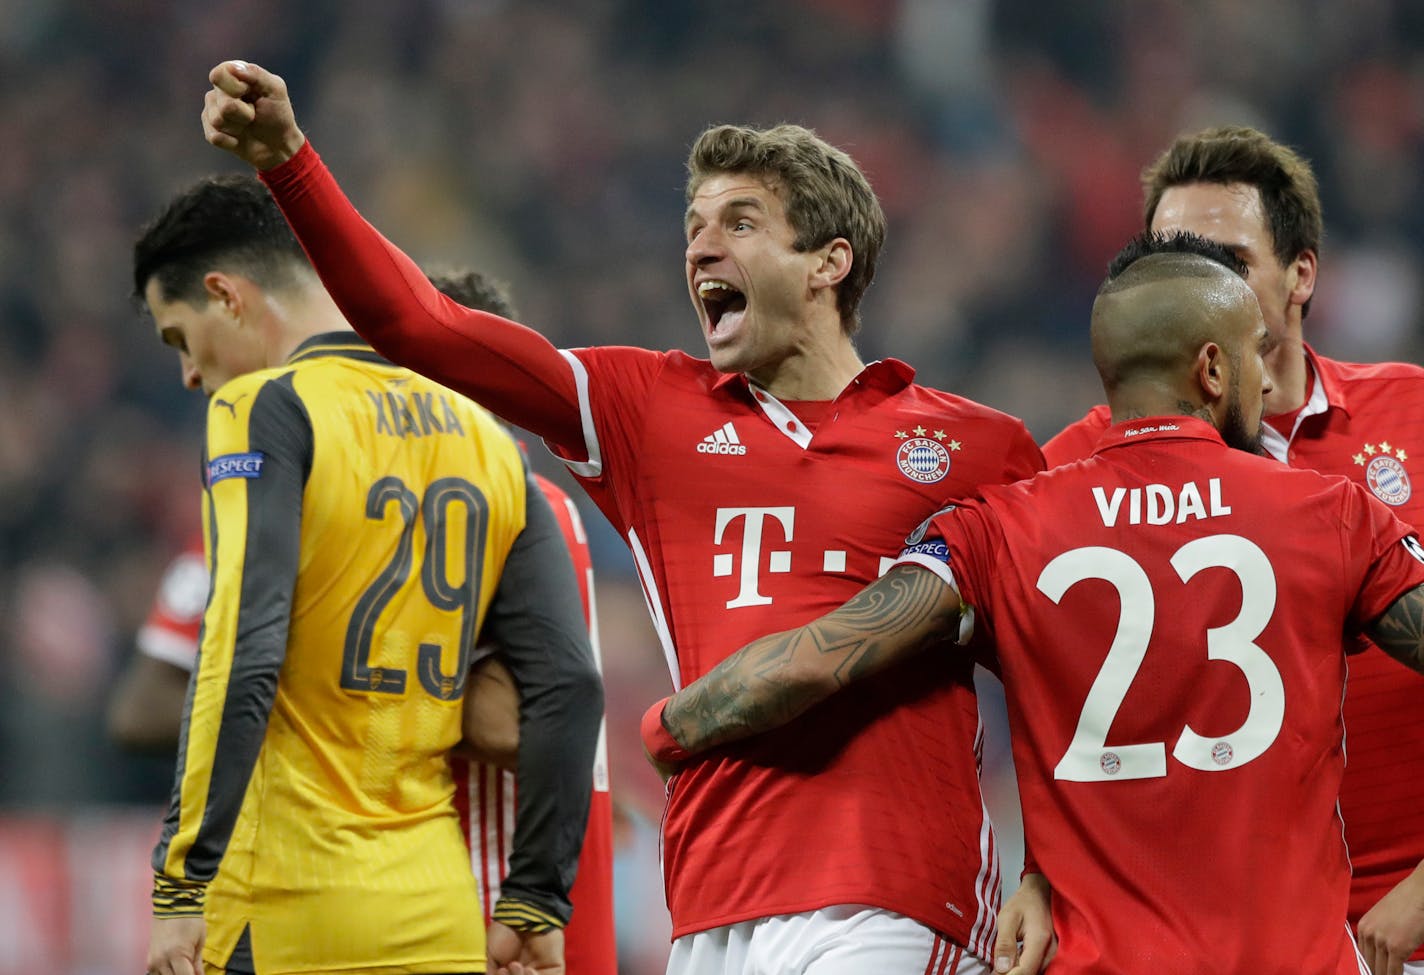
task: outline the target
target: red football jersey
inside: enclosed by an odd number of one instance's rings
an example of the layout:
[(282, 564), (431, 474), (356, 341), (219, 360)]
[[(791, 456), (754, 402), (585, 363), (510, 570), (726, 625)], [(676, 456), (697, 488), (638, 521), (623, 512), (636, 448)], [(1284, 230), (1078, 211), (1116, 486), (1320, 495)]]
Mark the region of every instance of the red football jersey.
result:
[[(1020, 421), (955, 396), (914, 386), (912, 369), (893, 360), (871, 364), (831, 405), (801, 407), (802, 417), (767, 393), (685, 354), (603, 347), (569, 352), (585, 413), (586, 444), (563, 452), (593, 499), (628, 541), (676, 686), (695, 680), (744, 643), (832, 610), (885, 570), (907, 531), (941, 505), (1035, 472), (1042, 460)], [(724, 749), (673, 778), (663, 826), (665, 876), (675, 936), (739, 921), (842, 904), (867, 904), (906, 914), (987, 957), (999, 888), (997, 852), (976, 779), (980, 729), (969, 661), (944, 655), (872, 683), (866, 694), (844, 695), (789, 728)]]
[(1192, 417), (1161, 417), (1127, 422), (1110, 430), (1090, 459), (1009, 487), (986, 490), (984, 499), (935, 518), (932, 536), (901, 557), (952, 573), (979, 626), (991, 630), (1001, 658), (1028, 842), (1054, 891), (1054, 921), (1060, 944), (1053, 972), (1232, 972), (1291, 970), (1358, 974), (1362, 967), (1345, 919), (1350, 872), (1336, 806), (1342, 768), (1343, 638), (1379, 616), (1401, 593), (1424, 582), (1423, 552), (1407, 527), (1359, 486), (1227, 448), (1212, 427)]
[(1102, 434), (1112, 425), (1111, 412), (1107, 406), (1101, 404), (1094, 407), (1080, 419), (1066, 427), (1042, 446), (1042, 450), (1046, 465), (1050, 469), (1088, 457), (1092, 452)]
[(210, 588), (210, 577), (205, 558), (202, 535), (198, 534), (191, 538), (185, 548), (166, 568), (148, 615), (136, 638), (137, 651), (189, 672), (193, 670), (197, 653), (200, 630)]
[[(1424, 678), (1403, 670), (1385, 655), (1375, 650), (1350, 657), (1345, 703), (1346, 765), (1339, 799), (1353, 873), (1349, 913), (1352, 926), (1424, 859), (1424, 823), (1414, 812), (1424, 801), (1424, 727), (1415, 718), (1424, 708)], [(1267, 426), (1262, 443), (1273, 456), (1293, 467), (1342, 475), (1368, 488), (1410, 526), (1424, 526), (1424, 493), (1414, 495), (1411, 473), (1424, 458), (1424, 369), (1407, 363), (1349, 364), (1323, 357), (1306, 348), (1316, 382), (1289, 439)], [(1106, 407), (1101, 405), (1047, 443), (1042, 450), (1051, 467), (1087, 456), (1111, 418)], [(1412, 958), (1424, 959), (1423, 947)]]
[[(801, 417), (772, 397), (685, 354), (610, 347), (563, 354), (526, 327), (462, 307), (439, 294), (413, 262), (359, 217), (308, 141), (290, 161), (261, 173), (347, 320), (383, 354), (468, 395), (554, 446), (629, 544), (675, 684), (695, 679), (747, 641), (810, 620), (838, 606), (884, 570), (908, 530), (949, 500), (1029, 475), (1043, 463), (1021, 422), (961, 398), (915, 386), (910, 368), (890, 360), (868, 366), (831, 404), (800, 404)], [(989, 952), (999, 884), (997, 853), (978, 789), (978, 715), (968, 660), (943, 655), (872, 682), (866, 693), (828, 704), (792, 727), (721, 751), (672, 780), (664, 825), (664, 863), (675, 936), (739, 921), (842, 904), (864, 904), (911, 916), (985, 957)]]
[[(571, 897), (573, 912), (565, 931), (565, 962), (568, 975), (617, 975), (612, 868), (613, 862), (612, 807), (609, 785), (605, 725), (601, 723), (595, 760), (589, 818)], [(516, 805), (515, 775), (499, 768), (452, 758), (458, 790), (457, 799), (487, 924), (499, 898), (502, 882), (507, 877), (513, 842)], [(592, 565), (587, 536), (575, 505), (564, 491), (538, 474), (535, 479), (556, 514), (571, 553), (578, 578), (596, 662), (601, 669)]]

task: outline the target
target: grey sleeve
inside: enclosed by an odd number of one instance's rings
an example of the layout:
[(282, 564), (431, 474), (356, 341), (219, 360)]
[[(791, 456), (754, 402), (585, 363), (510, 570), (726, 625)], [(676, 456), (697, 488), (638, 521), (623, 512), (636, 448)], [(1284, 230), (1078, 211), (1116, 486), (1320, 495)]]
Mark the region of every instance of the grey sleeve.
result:
[(502, 885), (502, 901), (523, 902), (567, 923), (571, 910), (569, 897), (586, 828), (592, 784), (592, 769), (603, 706), (603, 689), (590, 644), (581, 595), (572, 561), (555, 515), (532, 476), (526, 476), (526, 525), (509, 554), (481, 636), (494, 639), (520, 691), (520, 741), (518, 754), (516, 827), (508, 877)]
[[(188, 763), (210, 765), (210, 781), (196, 835), (181, 837), (183, 879), (210, 882), (222, 861), (264, 739), (287, 646), (292, 597), (300, 560), (299, 545), (303, 494), (313, 452), (313, 432), (304, 406), (292, 387), (291, 373), (266, 383), (257, 394), (247, 421), (250, 449), (262, 458), (260, 474), (248, 478), (243, 499), (210, 505), (209, 531), (213, 553), (213, 587), (199, 645), (208, 646), (208, 623), (218, 606), (233, 609), (236, 623), (213, 639), (230, 642), (210, 661), (200, 652), (196, 674), (189, 684), (180, 729), (178, 762), (170, 808), (152, 861), (155, 871), (162, 873), (181, 821), (184, 797), (182, 788)], [(194, 692), (198, 680), (210, 677), (226, 684), (219, 714), (202, 716), (195, 731)], [(228, 535), (228, 524), (245, 524), (245, 535)], [(226, 572), (228, 563), (241, 565), (241, 572)]]

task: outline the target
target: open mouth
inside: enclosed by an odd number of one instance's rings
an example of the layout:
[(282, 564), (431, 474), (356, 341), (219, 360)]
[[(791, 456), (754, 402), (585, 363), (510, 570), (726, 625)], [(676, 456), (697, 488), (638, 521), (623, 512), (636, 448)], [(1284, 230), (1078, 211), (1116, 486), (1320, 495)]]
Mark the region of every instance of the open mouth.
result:
[(725, 281), (717, 280), (705, 280), (698, 285), (697, 292), (706, 314), (711, 334), (716, 334), (720, 327), (730, 325), (732, 318), (740, 316), (747, 306), (746, 295)]

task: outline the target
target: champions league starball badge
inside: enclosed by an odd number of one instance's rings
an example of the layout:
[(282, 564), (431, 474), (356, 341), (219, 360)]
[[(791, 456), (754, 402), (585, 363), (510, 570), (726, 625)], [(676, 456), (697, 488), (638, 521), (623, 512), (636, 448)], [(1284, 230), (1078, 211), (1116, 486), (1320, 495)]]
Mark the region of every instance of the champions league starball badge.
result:
[(1364, 467), (1366, 483), (1375, 496), (1385, 503), (1397, 507), (1405, 504), (1412, 498), (1412, 483), (1403, 463), (1407, 456), (1403, 449), (1394, 449), (1386, 442), (1375, 444), (1366, 444), (1362, 453), (1354, 456), (1355, 463)]

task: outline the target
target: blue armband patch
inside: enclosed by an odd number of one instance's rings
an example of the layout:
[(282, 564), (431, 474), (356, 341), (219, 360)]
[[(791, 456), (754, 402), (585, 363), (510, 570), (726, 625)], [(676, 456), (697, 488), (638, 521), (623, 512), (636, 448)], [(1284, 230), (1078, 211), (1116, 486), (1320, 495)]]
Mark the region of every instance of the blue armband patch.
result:
[(950, 557), (948, 547), (944, 540), (936, 539), (931, 541), (910, 545), (902, 550), (901, 557), (909, 555), (919, 555), (928, 556), (949, 565)]
[(238, 477), (253, 479), (261, 476), (264, 459), (264, 455), (259, 452), (223, 455), (210, 460), (207, 466), (207, 480), (209, 486), (227, 478)]

